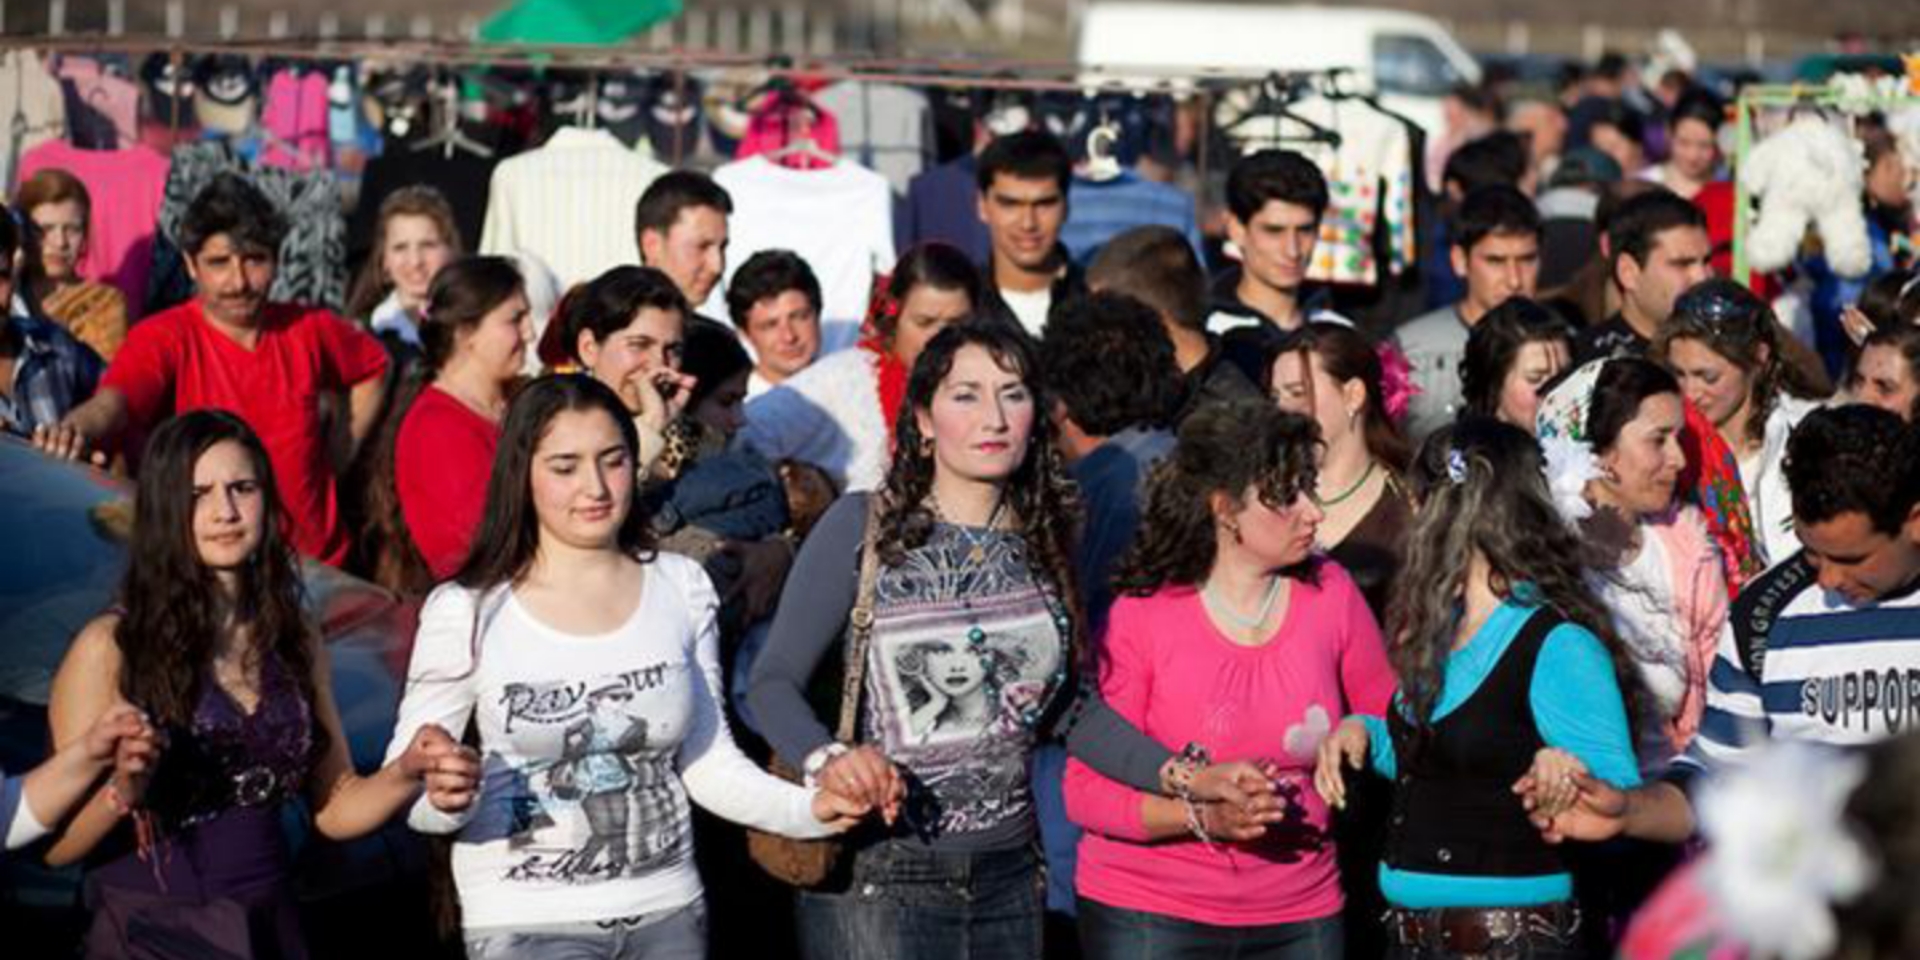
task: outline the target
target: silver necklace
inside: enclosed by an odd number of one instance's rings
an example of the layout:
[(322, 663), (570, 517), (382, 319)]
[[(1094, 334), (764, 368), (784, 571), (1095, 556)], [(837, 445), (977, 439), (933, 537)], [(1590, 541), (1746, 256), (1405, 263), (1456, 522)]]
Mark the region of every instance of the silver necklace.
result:
[(928, 498), (928, 505), (937, 519), (949, 524), (968, 544), (967, 560), (969, 564), (978, 565), (986, 561), (986, 549), (998, 527), (998, 522), (1005, 504), (1004, 496), (997, 500), (985, 523), (986, 535), (976, 536), (974, 529), (947, 518), (935, 497), (930, 494)]
[(1210, 609), (1239, 629), (1251, 631), (1256, 630), (1264, 626), (1272, 612), (1284, 581), (1284, 577), (1274, 577), (1271, 582), (1256, 616), (1250, 620), (1242, 617), (1236, 612), (1214, 591), (1210, 582), (1202, 586), (1202, 597)]

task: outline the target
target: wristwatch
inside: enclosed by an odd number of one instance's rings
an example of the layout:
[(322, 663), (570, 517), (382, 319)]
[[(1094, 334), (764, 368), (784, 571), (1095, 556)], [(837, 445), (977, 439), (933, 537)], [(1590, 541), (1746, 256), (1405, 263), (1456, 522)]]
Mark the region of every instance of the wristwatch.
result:
[(845, 744), (837, 742), (830, 742), (808, 754), (803, 762), (802, 771), (805, 786), (818, 787), (817, 779), (822, 770), (834, 759), (850, 752), (850, 748)]

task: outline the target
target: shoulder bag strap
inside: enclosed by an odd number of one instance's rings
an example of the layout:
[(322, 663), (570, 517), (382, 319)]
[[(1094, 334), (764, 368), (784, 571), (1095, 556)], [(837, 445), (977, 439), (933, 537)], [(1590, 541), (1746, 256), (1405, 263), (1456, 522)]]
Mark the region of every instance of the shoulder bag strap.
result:
[(850, 630), (845, 652), (840, 714), (835, 736), (837, 742), (850, 744), (855, 741), (859, 708), (874, 619), (874, 597), (879, 565), (877, 544), (883, 493), (876, 491), (869, 496), (860, 556), (859, 577), (854, 607), (850, 615)]

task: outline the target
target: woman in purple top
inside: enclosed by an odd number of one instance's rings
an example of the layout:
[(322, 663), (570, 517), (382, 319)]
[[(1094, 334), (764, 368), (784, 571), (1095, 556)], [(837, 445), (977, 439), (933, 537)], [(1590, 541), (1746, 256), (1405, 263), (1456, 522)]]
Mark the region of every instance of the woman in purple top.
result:
[(402, 757), (371, 776), (357, 776), (351, 766), (318, 630), (304, 611), (297, 562), (285, 538), (269, 460), (257, 436), (232, 414), (212, 410), (187, 413), (163, 425), (151, 438), (136, 495), (137, 523), (117, 606), (84, 627), (55, 677), (49, 709), (53, 740), (62, 745), (81, 735), (96, 718), (126, 702), (145, 710), (167, 743), (151, 772), (110, 777), (65, 825), (47, 856), (53, 864), (87, 861), (87, 902), (94, 912), (85, 955), (95, 957), (143, 957), (305, 957), (291, 890), (292, 861), (282, 827), (281, 806), (304, 790), (320, 834), (342, 840), (370, 832), (417, 796), (422, 783), (441, 796), (471, 790), (478, 762), (439, 728), (421, 731)]

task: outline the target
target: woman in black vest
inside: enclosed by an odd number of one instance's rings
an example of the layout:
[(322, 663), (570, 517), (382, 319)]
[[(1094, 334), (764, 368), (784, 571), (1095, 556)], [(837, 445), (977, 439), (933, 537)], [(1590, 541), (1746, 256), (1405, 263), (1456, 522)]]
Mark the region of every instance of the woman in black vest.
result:
[(1606, 611), (1587, 583), (1586, 547), (1555, 512), (1534, 438), (1517, 427), (1470, 416), (1430, 438), (1413, 472), (1424, 498), (1389, 621), (1389, 657), (1402, 684), (1387, 717), (1349, 717), (1321, 747), (1316, 785), (1332, 806), (1345, 804), (1344, 767), (1366, 764), (1393, 781), (1394, 797), (1380, 879), (1389, 910), (1390, 958), (1569, 958), (1583, 956), (1580, 912), (1572, 901), (1572, 880), (1560, 853), (1531, 826), (1513, 785), (1528, 772), (1558, 788), (1548, 804), (1563, 802), (1569, 774), (1559, 748), (1609, 783), (1636, 784), (1638, 777), (1621, 677), (1631, 677)]

